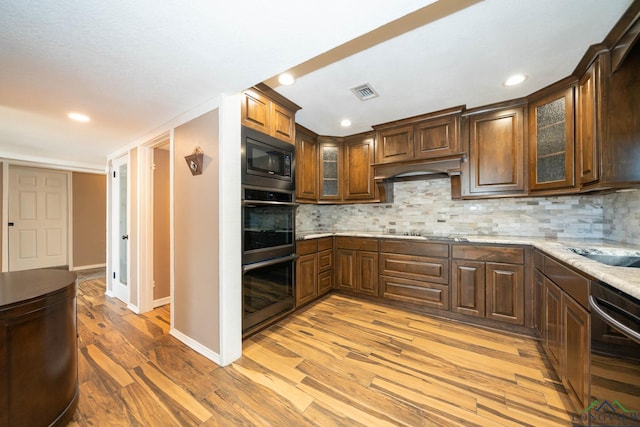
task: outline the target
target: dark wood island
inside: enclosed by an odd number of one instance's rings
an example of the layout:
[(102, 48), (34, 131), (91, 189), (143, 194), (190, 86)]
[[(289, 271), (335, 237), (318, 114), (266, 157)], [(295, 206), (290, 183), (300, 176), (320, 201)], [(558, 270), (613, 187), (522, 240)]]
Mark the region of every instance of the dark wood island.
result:
[(78, 402), (77, 335), (76, 312), (76, 274), (67, 271), (46, 269), (6, 273), (0, 273), (0, 426), (49, 426), (66, 425), (72, 418)]

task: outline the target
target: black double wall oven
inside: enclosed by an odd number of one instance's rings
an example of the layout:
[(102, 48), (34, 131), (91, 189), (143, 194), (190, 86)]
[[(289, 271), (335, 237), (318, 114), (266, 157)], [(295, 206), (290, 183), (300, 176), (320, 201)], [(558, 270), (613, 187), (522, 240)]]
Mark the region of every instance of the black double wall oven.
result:
[(242, 132), (242, 262), (243, 334), (256, 330), (272, 318), (292, 311), (295, 306), (294, 289), (295, 267), (295, 216), (296, 204), (294, 200), (294, 146), (243, 126)]

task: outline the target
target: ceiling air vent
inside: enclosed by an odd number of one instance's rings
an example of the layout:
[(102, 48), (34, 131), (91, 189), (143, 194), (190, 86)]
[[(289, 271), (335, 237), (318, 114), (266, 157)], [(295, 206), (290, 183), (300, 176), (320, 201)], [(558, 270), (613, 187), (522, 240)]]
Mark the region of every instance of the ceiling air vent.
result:
[(351, 87), (351, 91), (362, 101), (368, 100), (379, 96), (377, 92), (373, 89), (369, 83), (365, 83), (365, 84), (352, 88)]

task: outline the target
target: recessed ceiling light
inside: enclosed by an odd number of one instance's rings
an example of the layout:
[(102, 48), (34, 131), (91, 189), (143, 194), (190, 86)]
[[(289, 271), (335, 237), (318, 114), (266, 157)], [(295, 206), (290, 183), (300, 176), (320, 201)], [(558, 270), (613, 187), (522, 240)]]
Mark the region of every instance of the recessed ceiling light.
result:
[(351, 122), (349, 119), (343, 119), (340, 123), (341, 126), (344, 127), (350, 127), (352, 123)]
[(522, 74), (516, 74), (511, 76), (504, 82), (505, 87), (506, 86), (514, 86), (519, 84), (525, 81), (527, 77), (528, 76), (526, 76)]
[(296, 82), (295, 81), (294, 77), (290, 74), (286, 73), (282, 73), (278, 78), (279, 83), (286, 86), (292, 85)]
[(90, 121), (90, 117), (84, 114), (73, 112), (72, 112), (68, 114), (68, 116), (69, 118), (75, 121), (82, 122), (88, 122)]

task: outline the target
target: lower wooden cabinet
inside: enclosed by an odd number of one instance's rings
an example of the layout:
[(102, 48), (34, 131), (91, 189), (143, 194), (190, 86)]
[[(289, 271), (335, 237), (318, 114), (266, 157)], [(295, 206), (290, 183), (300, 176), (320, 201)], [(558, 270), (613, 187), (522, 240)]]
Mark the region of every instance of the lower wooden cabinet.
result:
[(452, 296), (452, 310), (459, 313), (479, 317), (483, 317), (523, 326), (525, 322), (525, 289), (524, 266), (524, 249), (519, 247), (455, 245), (452, 248), (452, 262), (451, 284)]
[(355, 237), (336, 237), (336, 241), (335, 260), (336, 260), (335, 275), (336, 281), (334, 286), (336, 289), (359, 293), (374, 296), (378, 296), (378, 239)]
[(296, 308), (304, 305), (327, 293), (332, 289), (333, 281), (333, 237), (298, 241), (296, 251), (299, 257), (296, 263), (296, 279), (295, 290)]
[(542, 277), (542, 297), (536, 300), (537, 307), (543, 315), (540, 320), (541, 336), (543, 340), (545, 350), (555, 370), (577, 409), (585, 408), (589, 404), (590, 352), (591, 340), (590, 315), (586, 308), (586, 300), (589, 290), (589, 281), (573, 270), (546, 256), (542, 255), (544, 261), (536, 264), (536, 278)]

